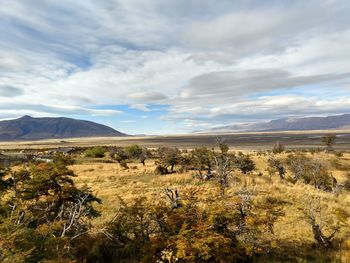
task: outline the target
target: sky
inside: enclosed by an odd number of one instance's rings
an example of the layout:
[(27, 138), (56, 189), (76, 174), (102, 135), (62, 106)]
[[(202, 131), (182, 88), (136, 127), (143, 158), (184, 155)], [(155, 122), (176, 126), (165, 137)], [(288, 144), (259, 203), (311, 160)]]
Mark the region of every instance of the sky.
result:
[(185, 133), (238, 123), (265, 121), (278, 118), (334, 115), (350, 112), (350, 2), (346, 0), (234, 0), (36, 0), (1, 0), (0, 17), (0, 120), (16, 118), (25, 115), (36, 117), (52, 117), (61, 116), (94, 121), (108, 125), (120, 131), (132, 134), (166, 134)]

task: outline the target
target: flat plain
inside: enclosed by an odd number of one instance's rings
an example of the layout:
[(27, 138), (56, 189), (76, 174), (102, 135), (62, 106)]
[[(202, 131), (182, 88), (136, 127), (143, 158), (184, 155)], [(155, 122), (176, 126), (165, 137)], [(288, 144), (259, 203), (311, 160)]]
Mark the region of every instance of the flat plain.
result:
[(335, 149), (342, 150), (350, 150), (350, 130), (328, 130), (324, 131), (297, 131), (275, 132), (259, 132), (204, 134), (171, 135), (153, 136), (139, 136), (117, 137), (74, 138), (42, 140), (32, 141), (0, 142), (0, 149), (42, 149), (62, 147), (78, 147), (105, 146), (126, 146), (134, 144), (138, 144), (145, 147), (152, 148), (157, 148), (161, 146), (170, 147), (177, 147), (183, 149), (190, 149), (202, 146), (210, 147), (215, 145), (217, 137), (221, 137), (232, 149), (239, 150), (269, 150), (278, 141), (288, 148), (298, 149), (299, 148), (313, 148), (322, 147), (321, 137), (327, 134), (333, 134), (337, 135), (337, 139)]

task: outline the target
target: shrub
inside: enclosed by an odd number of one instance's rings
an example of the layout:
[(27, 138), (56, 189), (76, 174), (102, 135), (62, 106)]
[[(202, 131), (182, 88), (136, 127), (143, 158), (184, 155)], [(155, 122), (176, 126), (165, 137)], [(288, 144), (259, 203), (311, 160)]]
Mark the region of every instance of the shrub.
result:
[(122, 160), (121, 162), (120, 160), (120, 166), (125, 169), (129, 169), (129, 167), (126, 160)]
[(333, 146), (335, 143), (336, 137), (337, 136), (333, 134), (329, 134), (324, 136), (321, 138), (322, 143), (324, 143), (326, 147), (326, 151), (328, 152), (333, 150)]
[(173, 172), (174, 172), (174, 168), (176, 164), (177, 165), (181, 163), (182, 158), (180, 150), (177, 148), (176, 148), (160, 147), (157, 152), (159, 158), (157, 164), (158, 164), (168, 169), (170, 166), (170, 171)]
[(335, 180), (329, 172), (327, 168), (321, 163), (317, 161), (313, 161), (311, 164), (310, 176), (309, 178), (305, 178), (304, 181), (314, 186), (315, 188), (327, 191), (331, 191), (336, 183), (334, 180)]
[(63, 153), (58, 153), (54, 155), (53, 162), (68, 166), (68, 165), (72, 165), (74, 164), (74, 160), (70, 157), (72, 156), (61, 154)]
[(200, 148), (196, 148), (192, 151), (190, 156), (192, 163), (194, 167), (197, 171), (200, 177), (202, 177), (202, 173), (204, 170), (207, 174), (211, 174), (212, 168), (214, 164), (214, 156), (213, 152), (208, 149), (204, 147)]
[(161, 165), (157, 165), (154, 172), (156, 175), (164, 175), (169, 173), (167, 168)]
[(84, 154), (86, 157), (99, 158), (100, 158), (104, 157), (106, 150), (105, 148), (100, 146), (95, 146), (97, 147), (90, 148), (85, 151)]
[(47, 262), (52, 260), (62, 262), (72, 262), (75, 257), (74, 253), (76, 244), (79, 243), (79, 239), (85, 239), (88, 235), (91, 224), (90, 220), (101, 215), (94, 207), (94, 203), (101, 201), (87, 188), (78, 188), (74, 183), (73, 179), (75, 175), (72, 170), (68, 169), (64, 162), (55, 160), (50, 163), (40, 163), (36, 165), (32, 165), (27, 169), (12, 173), (13, 184), (6, 194), (12, 197), (5, 206), (12, 208), (10, 213), (0, 220), (0, 238), (1, 248), (0, 259), (4, 254), (7, 262)]
[(292, 174), (292, 178), (295, 182), (296, 181), (305, 177), (308, 169), (311, 162), (311, 159), (304, 154), (300, 153), (296, 154), (292, 154), (288, 155), (287, 159), (287, 163), (288, 167)]
[(144, 166), (146, 158), (147, 160), (148, 152), (146, 148), (143, 148), (136, 144), (135, 144), (133, 145), (132, 145), (125, 147), (124, 151), (128, 158), (131, 159), (136, 159), (140, 161)]
[(10, 173), (11, 172), (7, 169), (6, 169), (0, 167), (0, 197), (2, 196), (2, 192), (5, 191), (12, 186), (13, 182), (13, 180), (8, 178)]
[(286, 171), (284, 166), (281, 160), (272, 158), (271, 157), (268, 161), (269, 166), (268, 169), (270, 175), (276, 174), (277, 172), (280, 178), (280, 179), (284, 180), (285, 178)]
[[(270, 252), (268, 247), (261, 237), (269, 235), (273, 228), (274, 222), (283, 214), (280, 201), (273, 199), (264, 200), (255, 203), (251, 192), (246, 189), (239, 191), (234, 199), (218, 201), (214, 203), (207, 203), (207, 206), (203, 207), (197, 203), (198, 198), (196, 189), (188, 189), (181, 193), (167, 188), (166, 195), (172, 202), (154, 202), (154, 199), (148, 199), (144, 197), (137, 198), (127, 203), (120, 199), (121, 207), (111, 222), (107, 224), (105, 228), (108, 235), (100, 234), (99, 246), (94, 245), (95, 249), (88, 249), (88, 257), (93, 258), (87, 262), (232, 262), (251, 262), (256, 255)], [(170, 256), (175, 261), (162, 261), (165, 254)], [(181, 205), (177, 204), (181, 199)]]
[(343, 157), (344, 155), (345, 154), (341, 151), (336, 151), (338, 152), (334, 152), (334, 155), (339, 158)]
[(193, 169), (193, 166), (191, 156), (186, 155), (179, 157), (178, 166), (179, 164), (178, 172), (182, 173)]
[(347, 177), (343, 184), (343, 189), (350, 192), (350, 174), (348, 171)]
[(123, 148), (119, 147), (117, 148), (112, 151), (111, 152), (111, 157), (112, 159), (118, 161), (116, 162), (121, 163), (123, 161), (128, 159), (128, 155), (126, 153)]
[(336, 184), (335, 180), (329, 172), (325, 165), (319, 161), (311, 159), (303, 154), (299, 154), (295, 155), (289, 155), (287, 160), (288, 166), (292, 173), (293, 177), (292, 177), (294, 181), (302, 180), (305, 183), (313, 185), (315, 188), (327, 191), (331, 191), (335, 184)]
[(246, 174), (254, 170), (255, 168), (255, 164), (253, 160), (252, 161), (249, 155), (244, 155), (244, 154), (240, 152), (237, 156), (234, 156), (234, 164), (236, 168), (240, 170), (243, 174)]
[(285, 150), (285, 146), (278, 141), (274, 144), (272, 151), (274, 154), (278, 154), (284, 152)]

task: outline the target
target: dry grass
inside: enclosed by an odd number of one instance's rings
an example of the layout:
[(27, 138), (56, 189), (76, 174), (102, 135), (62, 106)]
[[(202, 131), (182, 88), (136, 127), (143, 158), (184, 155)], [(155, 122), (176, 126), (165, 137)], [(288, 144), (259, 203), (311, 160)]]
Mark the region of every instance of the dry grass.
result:
[[(164, 199), (163, 189), (167, 187), (179, 189), (180, 195), (186, 188), (193, 187), (200, 189), (200, 200), (219, 198), (219, 192), (215, 181), (202, 182), (193, 177), (193, 171), (163, 175), (154, 175), (155, 165), (153, 160), (147, 160), (145, 166), (138, 163), (129, 163), (129, 169), (125, 169), (116, 163), (105, 163), (91, 159), (89, 159), (70, 167), (77, 176), (75, 180), (78, 186), (88, 186), (103, 201), (97, 208), (102, 212), (102, 216), (94, 220), (94, 224), (98, 227), (111, 220), (118, 210), (120, 203), (120, 198), (127, 202), (142, 195), (154, 200)], [(291, 244), (296, 248), (306, 244), (310, 248), (314, 242), (312, 231), (304, 212), (310, 196), (321, 196), (323, 207), (323, 214), (336, 220), (333, 212), (338, 208), (344, 209), (350, 216), (350, 193), (342, 192), (338, 194), (316, 190), (313, 186), (298, 182), (294, 184), (286, 181), (281, 181), (277, 175), (270, 177), (267, 171), (267, 165), (268, 155), (259, 155), (255, 152), (250, 152), (257, 167), (256, 172), (246, 175), (235, 173), (231, 181), (230, 186), (227, 192), (228, 196), (233, 195), (244, 185), (251, 190), (255, 200), (271, 197), (282, 201), (284, 215), (278, 219), (274, 226), (274, 237), (277, 244)], [(346, 169), (338, 170), (339, 166), (334, 164), (334, 159), (346, 166), (350, 164), (350, 153), (346, 153), (341, 157), (337, 157), (333, 154), (319, 153), (313, 154), (307, 153), (326, 164), (340, 184), (344, 181), (347, 173)], [(340, 246), (335, 255), (339, 262), (350, 262), (350, 228), (343, 228), (336, 236), (336, 240), (346, 240)], [(278, 154), (278, 158), (287, 158), (287, 153)], [(350, 217), (347, 222), (350, 226)], [(285, 253), (293, 253), (292, 250)]]
[[(161, 190), (167, 187), (177, 188), (180, 192), (184, 189), (190, 187), (198, 187), (201, 191), (201, 199), (211, 198), (219, 195), (215, 181), (201, 182), (193, 178), (192, 172), (180, 173), (165, 175), (154, 175), (153, 171), (155, 167), (153, 160), (148, 160), (145, 167), (140, 164), (130, 164), (130, 169), (126, 170), (113, 163), (90, 163), (73, 165), (72, 168), (78, 176), (76, 182), (80, 185), (88, 185), (103, 201), (99, 208), (102, 212), (102, 216), (94, 223), (102, 224), (112, 218), (119, 206), (119, 196), (127, 201), (140, 196), (147, 196), (158, 200), (164, 197)], [(259, 156), (253, 153), (253, 158), (261, 175), (257, 173), (249, 175), (235, 174), (236, 179), (232, 181), (227, 195), (232, 195), (244, 185), (252, 191), (256, 199), (267, 197), (273, 197), (283, 201), (285, 215), (278, 220), (273, 228), (277, 242), (281, 241), (288, 242), (297, 246), (307, 243), (314, 243), (311, 228), (304, 213), (309, 196), (320, 195), (324, 208), (324, 213), (333, 216), (331, 211), (337, 208), (342, 208), (350, 215), (350, 195), (346, 193), (334, 194), (334, 193), (315, 190), (312, 186), (301, 183), (294, 184), (280, 181), (277, 175), (271, 178), (267, 175), (267, 156)], [(326, 162), (339, 182), (344, 180), (346, 172), (333, 169), (332, 162), (334, 155), (330, 154), (318, 153), (313, 156)], [(350, 241), (350, 228), (337, 234), (337, 238)], [(350, 251), (343, 248), (341, 258), (350, 258)], [(341, 158), (341, 162), (349, 162), (350, 155), (346, 154)], [(281, 154), (280, 158), (284, 158), (287, 154)]]
[[(129, 163), (129, 169), (125, 169), (116, 163), (107, 163), (100, 159), (81, 159), (77, 164), (70, 166), (77, 176), (75, 180), (78, 186), (88, 186), (103, 201), (97, 208), (102, 212), (102, 216), (95, 220), (94, 225), (100, 226), (112, 219), (119, 207), (121, 198), (127, 202), (142, 195), (156, 201), (164, 198), (163, 189), (167, 187), (179, 189), (180, 195), (186, 188), (195, 187), (200, 190), (199, 196), (200, 200), (214, 199), (219, 197), (219, 191), (215, 181), (202, 182), (193, 177), (193, 171), (163, 175), (154, 175), (155, 165), (153, 160), (147, 160), (145, 166), (138, 163)], [(298, 182), (294, 184), (286, 181), (281, 181), (277, 175), (270, 177), (267, 170), (269, 155), (265, 153), (261, 153), (245, 150), (245, 153), (250, 154), (256, 165), (256, 172), (246, 175), (235, 172), (227, 192), (228, 196), (233, 195), (244, 186), (252, 192), (255, 200), (271, 197), (282, 201), (284, 215), (278, 219), (274, 226), (274, 237), (277, 244), (290, 244), (296, 248), (306, 244), (310, 248), (314, 242), (312, 231), (305, 214), (310, 196), (320, 196), (324, 215), (335, 222), (336, 218), (334, 211), (342, 208), (350, 216), (350, 194), (346, 192), (335, 193), (316, 190), (313, 186)], [(350, 170), (350, 153), (344, 153), (342, 157), (322, 152), (315, 153), (305, 153), (309, 156), (320, 161), (325, 164), (340, 184), (346, 179), (347, 174)], [(341, 232), (337, 233), (336, 240), (345, 240), (337, 251), (336, 257), (342, 262), (350, 262), (350, 228), (343, 227)], [(277, 154), (278, 158), (285, 159), (289, 153)], [(348, 217), (346, 224), (350, 225), (350, 217)]]

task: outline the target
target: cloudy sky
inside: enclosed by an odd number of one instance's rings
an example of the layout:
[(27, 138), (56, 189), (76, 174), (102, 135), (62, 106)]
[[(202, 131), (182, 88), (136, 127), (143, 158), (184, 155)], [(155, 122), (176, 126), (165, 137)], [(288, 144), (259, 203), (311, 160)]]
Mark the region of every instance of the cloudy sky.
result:
[(23, 115), (40, 116), (63, 116), (91, 120), (106, 124), (124, 132), (139, 134), (183, 133), (227, 124), (274, 119), (282, 117), (315, 116), (350, 113), (350, 2), (346, 0), (255, 0), (73, 0), (1, 0), (0, 17), (0, 119), (16, 118)]

